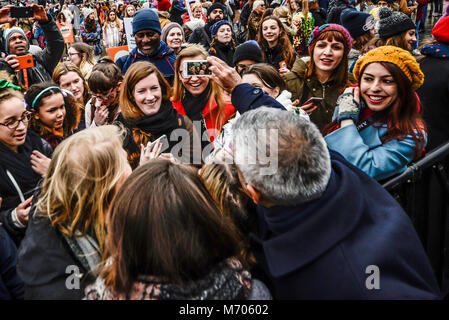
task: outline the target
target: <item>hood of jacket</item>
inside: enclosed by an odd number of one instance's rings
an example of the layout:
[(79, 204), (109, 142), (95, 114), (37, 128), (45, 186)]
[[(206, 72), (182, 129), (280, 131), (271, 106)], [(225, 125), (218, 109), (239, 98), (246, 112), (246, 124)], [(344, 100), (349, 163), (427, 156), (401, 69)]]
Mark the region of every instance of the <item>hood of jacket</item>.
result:
[(449, 57), (449, 44), (445, 44), (440, 42), (436, 42), (438, 43), (431, 44), (423, 47), (420, 52), (424, 55), (439, 58), (443, 58), (448, 59)]

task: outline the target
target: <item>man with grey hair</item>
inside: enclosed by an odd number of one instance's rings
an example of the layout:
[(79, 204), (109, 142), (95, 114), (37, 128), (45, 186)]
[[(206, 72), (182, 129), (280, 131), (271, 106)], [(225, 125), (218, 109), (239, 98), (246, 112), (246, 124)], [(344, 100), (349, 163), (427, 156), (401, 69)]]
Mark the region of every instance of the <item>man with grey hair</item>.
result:
[(258, 206), (259, 226), (259, 236), (251, 235), (253, 253), (269, 280), (275, 299), (439, 299), (441, 294), (432, 268), (411, 222), (400, 206), (378, 183), (346, 161), (340, 154), (328, 150), (324, 139), (315, 125), (287, 111), (263, 107), (243, 113), (234, 125), (233, 153), (243, 188)]

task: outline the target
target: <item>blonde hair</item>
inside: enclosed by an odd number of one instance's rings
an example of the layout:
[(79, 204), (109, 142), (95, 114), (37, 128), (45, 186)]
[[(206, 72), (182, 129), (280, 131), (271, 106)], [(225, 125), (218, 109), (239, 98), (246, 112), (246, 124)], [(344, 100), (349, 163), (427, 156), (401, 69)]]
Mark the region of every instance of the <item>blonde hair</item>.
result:
[(94, 232), (101, 250), (103, 250), (105, 238), (105, 216), (116, 193), (117, 185), (122, 178), (124, 170), (127, 164), (127, 159), (121, 153), (124, 136), (124, 129), (114, 125), (106, 125), (81, 131), (64, 140), (55, 150), (42, 186), (42, 193), (37, 204), (37, 211), (39, 215), (48, 217), (53, 227), (71, 237), (87, 234), (90, 230)]
[[(197, 56), (202, 56), (205, 60), (209, 55), (202, 45), (197, 44), (193, 44), (188, 46), (179, 53), (176, 60), (175, 65), (175, 76), (173, 90), (174, 90), (173, 94), (172, 101), (178, 101), (182, 99), (184, 93), (184, 89), (183, 84), (180, 78), (180, 73), (182, 72), (182, 68), (181, 61), (186, 58), (191, 58)], [(216, 129), (220, 131), (222, 127), (226, 121), (226, 117), (224, 108), (226, 104), (223, 97), (223, 92), (220, 86), (214, 82), (210, 80), (211, 91), (207, 105), (209, 107), (209, 111), (211, 115), (216, 116), (216, 120), (214, 125)], [(212, 111), (211, 107), (214, 100), (217, 102), (218, 111), (214, 112)]]
[(292, 23), (292, 15), (289, 10), (286, 6), (279, 6), (281, 7), (277, 7), (274, 9), (272, 14), (277, 17), (281, 19), (286, 19), (287, 24), (290, 26)]

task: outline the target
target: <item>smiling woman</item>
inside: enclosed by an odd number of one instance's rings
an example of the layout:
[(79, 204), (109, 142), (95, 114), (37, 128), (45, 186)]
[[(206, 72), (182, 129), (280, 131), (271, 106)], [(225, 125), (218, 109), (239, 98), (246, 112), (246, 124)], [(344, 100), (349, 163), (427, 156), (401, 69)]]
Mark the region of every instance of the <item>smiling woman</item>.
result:
[(349, 88), (338, 98), (335, 125), (330, 131), (335, 130), (324, 138), (330, 148), (342, 154), (349, 162), (377, 180), (384, 180), (396, 174), (403, 172), (411, 161), (421, 156), (427, 137), (425, 126), (420, 114), (421, 107), (415, 91), (423, 82), (423, 75), (414, 57), (405, 50), (392, 46), (383, 46), (371, 51), (357, 62), (354, 71), (354, 76), (359, 82), (359, 86), (355, 88)]
[[(193, 142), (193, 127), (191, 121), (185, 116), (179, 114), (174, 108), (170, 100), (171, 92), (171, 88), (160, 72), (154, 65), (149, 62), (141, 61), (132, 64), (125, 76), (120, 94), (120, 100), (121, 114), (117, 117), (117, 122), (121, 123), (127, 128), (129, 133), (126, 137), (124, 143), (124, 147), (128, 154), (128, 160), (133, 168), (137, 167), (140, 161), (139, 159), (145, 157), (146, 153), (144, 149), (147, 145), (164, 135), (168, 138), (168, 142), (169, 146), (168, 150), (162, 150), (162, 152), (171, 152), (174, 148), (173, 155), (174, 157), (184, 162), (190, 162), (192, 149), (190, 147)], [(179, 135), (171, 134), (176, 130)], [(178, 149), (174, 149), (177, 144)]]
[(32, 113), (32, 116), (30, 128), (41, 136), (41, 138), (48, 142), (53, 149), (57, 147), (61, 141), (74, 133), (78, 127), (81, 112), (79, 106), (76, 102), (72, 93), (49, 83), (36, 84), (30, 87), (25, 96), (25, 101), (27, 105), (27, 110)]
[[(311, 58), (307, 63), (302, 59), (297, 58), (290, 72), (284, 75), (288, 91), (292, 92), (292, 99), (299, 99), (299, 105), (310, 114), (310, 119), (321, 129), (331, 121), (337, 99), (345, 87), (349, 85), (348, 78), (348, 54), (351, 48), (352, 39), (348, 31), (340, 25), (334, 24), (325, 24), (320, 27), (316, 27), (312, 33), (309, 43), (309, 54)], [(312, 97), (324, 98), (320, 103), (306, 102)]]

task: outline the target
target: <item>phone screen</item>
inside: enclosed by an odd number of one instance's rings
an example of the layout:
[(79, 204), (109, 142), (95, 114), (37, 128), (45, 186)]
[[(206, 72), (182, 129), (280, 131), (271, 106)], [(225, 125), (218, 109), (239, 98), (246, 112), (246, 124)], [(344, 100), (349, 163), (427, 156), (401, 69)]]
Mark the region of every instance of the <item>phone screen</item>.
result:
[(168, 139), (166, 135), (163, 135), (154, 141), (150, 143), (148, 143), (147, 147), (145, 149), (149, 147), (151, 147), (158, 142), (158, 141), (162, 143), (161, 153), (167, 150), (169, 147)]
[(191, 61), (193, 60), (183, 61), (183, 75), (186, 76), (205, 76), (212, 75), (212, 73), (209, 69), (210, 64), (205, 60), (197, 60)]
[(34, 16), (34, 13), (32, 8), (30, 7), (19, 7), (15, 6), (17, 7), (12, 7), (10, 10), (10, 17), (15, 18), (29, 18)]

